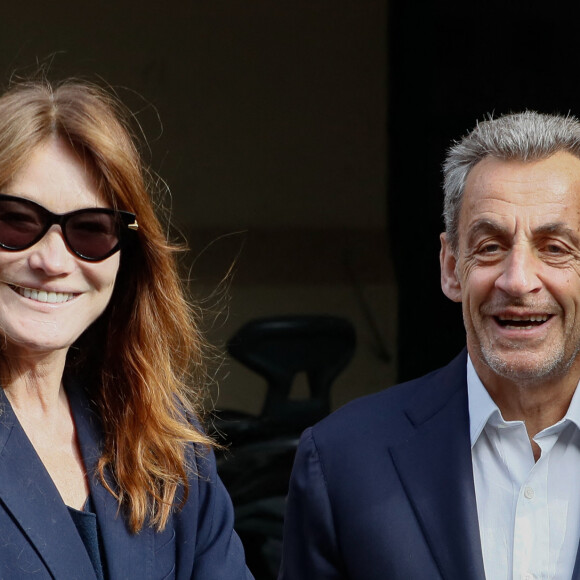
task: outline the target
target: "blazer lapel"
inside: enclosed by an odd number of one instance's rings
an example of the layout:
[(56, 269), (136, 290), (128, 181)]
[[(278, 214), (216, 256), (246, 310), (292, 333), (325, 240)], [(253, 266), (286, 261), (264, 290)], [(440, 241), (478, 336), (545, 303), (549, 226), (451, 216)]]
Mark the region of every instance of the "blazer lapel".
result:
[(76, 577), (96, 580), (96, 576), (88, 554), (64, 503), (52, 480), (18, 421), (2, 389), (0, 389), (0, 500), (18, 523), (24, 534), (35, 548), (46, 567), (55, 578), (67, 578)]
[[(119, 510), (117, 501), (102, 484), (96, 474), (96, 465), (101, 454), (102, 440), (102, 429), (100, 419), (79, 385), (71, 385), (67, 391), (76, 426), (79, 444), (88, 474), (92, 501), (96, 513), (105, 555), (103, 559), (110, 578), (137, 578), (145, 580), (153, 577), (154, 531), (149, 527), (145, 527), (137, 534), (131, 534)], [(114, 489), (114, 483), (109, 479), (110, 486)]]
[(466, 380), (466, 357), (464, 352), (441, 372), (433, 375), (431, 388), (422, 390), (422, 397), (408, 409), (407, 414), (415, 429), (415, 434), (402, 443), (390, 449), (393, 461), (442, 576), (448, 580), (484, 580), (484, 571), (478, 523), (472, 470)]

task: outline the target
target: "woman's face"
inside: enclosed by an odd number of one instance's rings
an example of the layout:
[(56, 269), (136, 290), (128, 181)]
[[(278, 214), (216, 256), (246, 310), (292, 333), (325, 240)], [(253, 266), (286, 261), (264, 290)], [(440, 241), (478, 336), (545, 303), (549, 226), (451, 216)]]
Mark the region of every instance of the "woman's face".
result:
[[(111, 297), (119, 265), (119, 251), (101, 262), (89, 262), (76, 257), (65, 245), (60, 226), (54, 224), (42, 239), (30, 248), (20, 251), (8, 251), (0, 248), (0, 334), (5, 337), (7, 355), (17, 357), (66, 350), (96, 319), (105, 309)], [(26, 164), (2, 190), (3, 193), (27, 198), (58, 214), (91, 207), (108, 207), (98, 188), (90, 171), (63, 140), (52, 139), (36, 147)]]

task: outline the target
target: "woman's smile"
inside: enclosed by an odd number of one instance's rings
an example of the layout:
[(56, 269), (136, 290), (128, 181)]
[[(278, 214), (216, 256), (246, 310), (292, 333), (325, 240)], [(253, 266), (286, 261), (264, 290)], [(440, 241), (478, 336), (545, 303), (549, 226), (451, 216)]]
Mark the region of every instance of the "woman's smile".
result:
[[(32, 351), (43, 353), (54, 352), (62, 356), (77, 339), (104, 311), (111, 298), (119, 265), (119, 252), (101, 261), (86, 261), (74, 254), (66, 245), (61, 227), (54, 224), (39, 241), (30, 247), (16, 252), (0, 248), (0, 330), (6, 341), (6, 348), (14, 357), (21, 349), (28, 354)], [(12, 195), (18, 194), (56, 213), (61, 214), (87, 208), (103, 207), (106, 203), (93, 176), (85, 164), (63, 140), (51, 139), (37, 147), (28, 158), (27, 162), (6, 186), (4, 191)]]
[(80, 293), (60, 292), (49, 290), (37, 289), (20, 286), (9, 284), (12, 289), (21, 296), (25, 298), (44, 303), (62, 303), (67, 302), (75, 298)]

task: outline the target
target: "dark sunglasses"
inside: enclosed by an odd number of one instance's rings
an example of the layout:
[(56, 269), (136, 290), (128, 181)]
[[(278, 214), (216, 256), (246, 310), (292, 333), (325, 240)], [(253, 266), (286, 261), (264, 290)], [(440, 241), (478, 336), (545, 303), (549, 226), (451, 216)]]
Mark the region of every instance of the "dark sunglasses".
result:
[(63, 214), (55, 214), (33, 201), (10, 195), (0, 194), (0, 248), (11, 251), (19, 251), (27, 249), (41, 240), (53, 224), (58, 224), (61, 228), (64, 240), (70, 251), (80, 258), (87, 261), (102, 261), (119, 250), (129, 231), (138, 229), (135, 214), (129, 212), (104, 208), (92, 208), (82, 209)]

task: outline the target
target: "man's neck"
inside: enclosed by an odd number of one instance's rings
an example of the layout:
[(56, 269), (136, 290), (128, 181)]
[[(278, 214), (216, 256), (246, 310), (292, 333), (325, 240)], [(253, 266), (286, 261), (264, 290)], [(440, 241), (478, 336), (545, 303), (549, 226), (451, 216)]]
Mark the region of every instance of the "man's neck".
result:
[(508, 421), (524, 421), (530, 440), (539, 432), (555, 424), (564, 417), (569, 407), (580, 378), (580, 370), (575, 363), (564, 375), (555, 377), (549, 377), (542, 381), (536, 380), (518, 381), (498, 375), (474, 356), (472, 360), (475, 369), (483, 384), (493, 400), (500, 410), (504, 419)]

